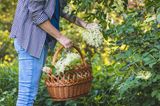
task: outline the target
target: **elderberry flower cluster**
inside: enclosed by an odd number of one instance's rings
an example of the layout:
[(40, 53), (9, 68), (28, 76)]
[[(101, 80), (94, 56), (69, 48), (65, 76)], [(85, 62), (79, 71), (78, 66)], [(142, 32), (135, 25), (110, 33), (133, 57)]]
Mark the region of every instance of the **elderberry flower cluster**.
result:
[(50, 67), (44, 66), (42, 70), (44, 72), (47, 74), (51, 73), (52, 72)]
[(75, 53), (67, 53), (65, 58), (63, 57), (62, 57), (56, 62), (55, 67), (56, 69), (56, 73), (57, 75), (61, 73), (61, 72), (64, 73), (64, 71), (65, 71), (67, 67), (77, 65), (75, 64), (80, 63), (80, 55)]
[(101, 32), (102, 29), (100, 25), (96, 24), (92, 24), (92, 26), (88, 26), (87, 29), (88, 30), (86, 30), (82, 33), (82, 37), (85, 42), (89, 45), (97, 48), (101, 46), (103, 42), (103, 36)]

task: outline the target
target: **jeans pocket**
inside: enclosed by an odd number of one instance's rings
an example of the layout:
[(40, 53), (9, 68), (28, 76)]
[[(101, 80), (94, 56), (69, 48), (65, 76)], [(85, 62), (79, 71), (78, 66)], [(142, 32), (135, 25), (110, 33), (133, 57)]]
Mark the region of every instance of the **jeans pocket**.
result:
[(18, 44), (16, 37), (14, 40), (14, 47), (17, 53), (19, 53), (19, 51), (23, 51), (24, 49), (23, 47), (22, 49), (22, 45), (21, 47), (19, 43)]

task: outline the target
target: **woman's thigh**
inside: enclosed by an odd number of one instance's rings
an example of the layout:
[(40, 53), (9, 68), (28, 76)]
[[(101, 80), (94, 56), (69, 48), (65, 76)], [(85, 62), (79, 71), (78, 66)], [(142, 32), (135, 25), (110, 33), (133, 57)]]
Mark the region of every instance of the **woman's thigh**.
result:
[(19, 90), (18, 94), (19, 102), (20, 103), (24, 102), (23, 103), (27, 102), (25, 103), (33, 102), (34, 98), (35, 99), (38, 89), (39, 82), (42, 72), (42, 67), (44, 66), (46, 59), (48, 51), (48, 48), (45, 44), (42, 50), (42, 52), (40, 58), (37, 58), (32, 56), (21, 47), (18, 43), (16, 39), (14, 41), (14, 45), (16, 52), (17, 50), (18, 56), (18, 60), (19, 66), (18, 64), (19, 70)]
[[(42, 52), (40, 58), (37, 58), (32, 56), (21, 47), (18, 43), (16, 38), (15, 37), (14, 44), (15, 50), (16, 50), (18, 54), (19, 68), (19, 78), (22, 80), (26, 80), (26, 79), (35, 81), (37, 82), (37, 80), (40, 77), (40, 75), (42, 71), (42, 67), (44, 66), (48, 52), (48, 48), (45, 44), (42, 50)], [(34, 80), (35, 77), (36, 79)]]

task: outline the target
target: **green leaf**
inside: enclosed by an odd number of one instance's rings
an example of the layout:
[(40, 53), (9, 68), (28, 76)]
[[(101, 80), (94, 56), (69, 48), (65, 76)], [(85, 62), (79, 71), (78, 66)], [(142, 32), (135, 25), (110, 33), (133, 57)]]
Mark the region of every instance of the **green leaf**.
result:
[(160, 23), (160, 13), (159, 15), (158, 13), (157, 18), (158, 23)]

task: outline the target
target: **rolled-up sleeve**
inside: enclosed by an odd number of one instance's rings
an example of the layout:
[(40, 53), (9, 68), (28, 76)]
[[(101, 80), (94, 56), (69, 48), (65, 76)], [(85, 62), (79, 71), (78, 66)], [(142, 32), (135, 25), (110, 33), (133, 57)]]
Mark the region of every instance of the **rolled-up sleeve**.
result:
[(48, 15), (45, 13), (44, 8), (46, 0), (29, 0), (29, 6), (28, 4), (29, 14), (31, 14), (32, 19), (34, 24), (38, 25), (44, 22), (49, 19)]

